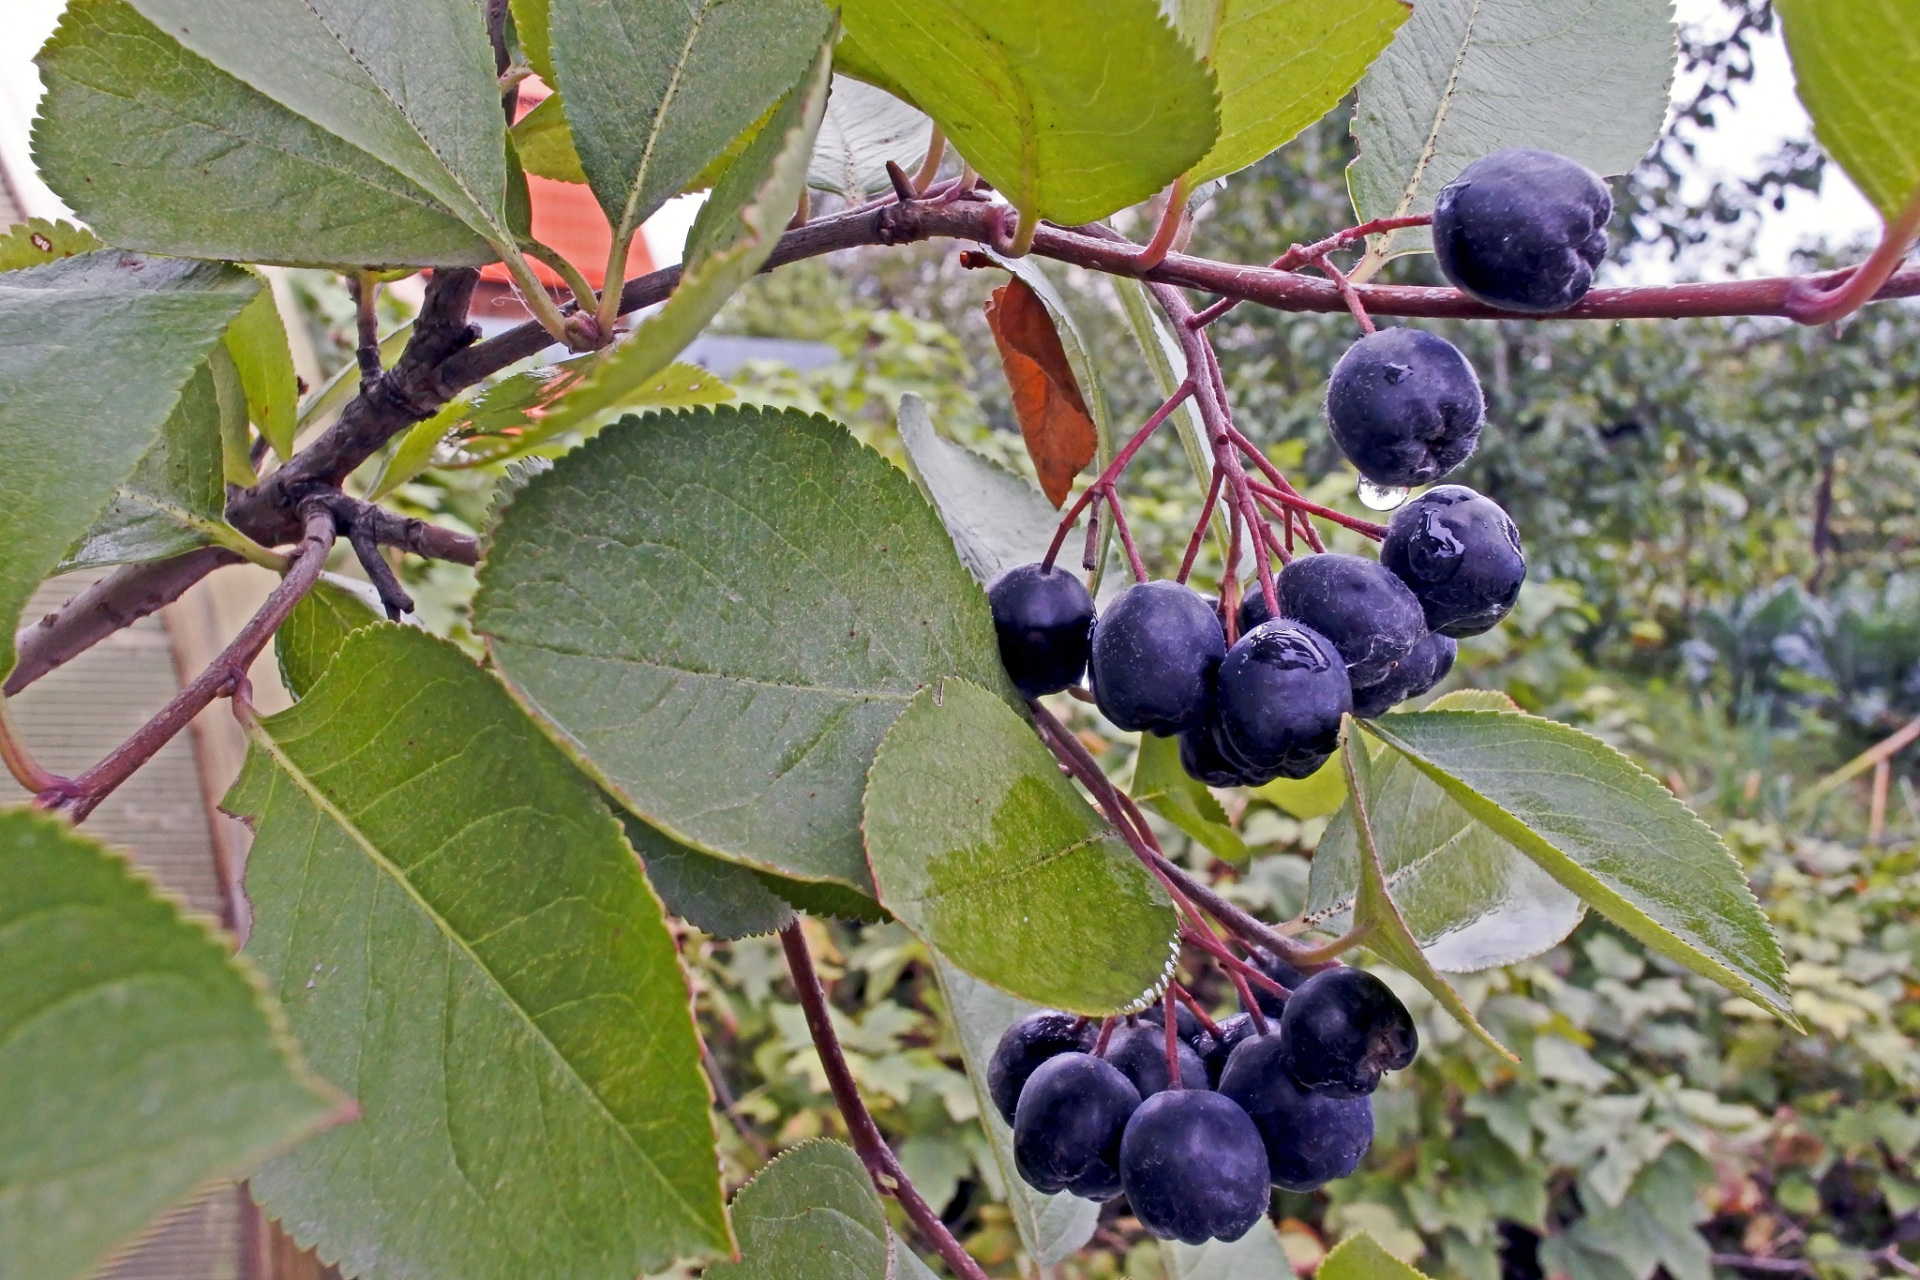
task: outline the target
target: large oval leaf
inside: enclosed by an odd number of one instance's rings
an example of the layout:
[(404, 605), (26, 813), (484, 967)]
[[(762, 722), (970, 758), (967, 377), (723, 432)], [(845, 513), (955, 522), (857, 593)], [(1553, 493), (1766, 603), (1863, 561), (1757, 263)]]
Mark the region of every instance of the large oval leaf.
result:
[(1747, 885), (1739, 864), (1714, 833), (1656, 780), (1612, 747), (1569, 726), (1529, 715), (1480, 711), (1432, 711), (1383, 717), (1367, 726), (1475, 817), (1627, 932), (1658, 952), (1760, 1004), (1796, 1027), (1780, 945)]
[(300, 1064), (280, 1012), (249, 965), (208, 924), (184, 918), (122, 859), (50, 817), (15, 809), (0, 814), (0, 1257), (9, 1278), (89, 1275), (104, 1255), (136, 1234), (153, 1215), (211, 1179), (238, 1176), (334, 1114), (345, 1100)]
[(255, 820), (246, 882), (256, 915), (249, 951), (267, 974), (317, 1064), (359, 1099), (363, 1118), (272, 1163), (253, 1180), (254, 1192), (295, 1237), (355, 1276), (518, 1280), (529, 1275), (615, 1280), (663, 1270), (676, 1258), (729, 1253), (704, 1079), (684, 981), (659, 902), (596, 790), (532, 725), (499, 685), (453, 646), (415, 629), (383, 624), (351, 632), (323, 676), (292, 709), (255, 724), (248, 763), (226, 806)]
[[(50, 186), (115, 244), (194, 257), (301, 264), (474, 266), (494, 260), (499, 252), (427, 187), (176, 43), (124, 0), (75, 0), (38, 60), (47, 90), (34, 136), (34, 157)], [(261, 41), (269, 50), (279, 47), (269, 35)]]
[(732, 1217), (741, 1242), (739, 1260), (714, 1262), (705, 1274), (716, 1280), (931, 1280), (931, 1273), (892, 1231), (872, 1181), (856, 1152), (838, 1142), (817, 1139), (785, 1151), (737, 1193), (732, 1204)]
[(801, 78), (827, 37), (831, 14), (816, 0), (551, 0), (549, 14), (552, 60), (573, 142), (585, 174), (620, 243), (653, 211), (682, 189)]
[(0, 436), (7, 444), (7, 464), (0, 478), (0, 641), (0, 677), (12, 670), (14, 625), (33, 590), (95, 522), (156, 438), (209, 347), (260, 286), (258, 280), (233, 267), (102, 251), (0, 276)]
[(856, 0), (845, 0), (841, 15), (857, 45), (876, 54), (913, 103), (929, 114), (968, 162), (1018, 209), (1068, 224), (1097, 220), (1154, 194), (1200, 159), (1214, 143), (1219, 124), (1212, 77), (1167, 24), (1153, 0)]
[(1778, 6), (1793, 65), (1798, 94), (1813, 120), (1816, 138), (1887, 220), (1895, 217), (1920, 188), (1920, 140), (1912, 126), (1920, 108), (1920, 12), (1904, 0), (1781, 0)]
[(961, 679), (922, 690), (890, 731), (875, 761), (865, 800), (865, 834), (879, 899), (907, 926), (964, 971), (1027, 1000), (1087, 1014), (1103, 1014), (1143, 1004), (1165, 983), (1175, 956), (1175, 916), (1169, 899), (1113, 829), (1079, 795), (1027, 723), (998, 697)]
[[(1347, 175), (1354, 206), (1361, 220), (1430, 212), (1437, 193), (1474, 159), (1507, 147), (1535, 147), (1566, 155), (1606, 176), (1630, 171), (1659, 136), (1675, 67), (1671, 0), (1418, 0), (1412, 16), (1361, 82), (1352, 129), (1360, 150)], [(1431, 247), (1426, 228), (1412, 228), (1377, 238), (1369, 259)]]
[(1014, 697), (1002, 671), (984, 595), (955, 558), (945, 530), (906, 477), (830, 420), (790, 411), (724, 407), (624, 419), (535, 479), (508, 511), (482, 573), (474, 617), (507, 681), (561, 744), (630, 809), (684, 844), (801, 879), (830, 879), (871, 893), (859, 831), (861, 792), (879, 741), (917, 689), (946, 675), (961, 675)]

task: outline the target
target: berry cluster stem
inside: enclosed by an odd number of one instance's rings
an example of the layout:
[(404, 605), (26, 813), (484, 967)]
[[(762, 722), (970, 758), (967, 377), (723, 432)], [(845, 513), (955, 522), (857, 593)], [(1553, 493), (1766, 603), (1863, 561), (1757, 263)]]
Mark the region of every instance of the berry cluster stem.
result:
[[(1303, 265), (1317, 263), (1329, 253), (1350, 248), (1370, 235), (1387, 233), (1395, 230), (1431, 224), (1431, 214), (1377, 219), (1341, 230), (1330, 236), (1306, 246), (1295, 244), (1269, 264), (1269, 270), (1292, 271)], [(1196, 314), (1189, 322), (1195, 328), (1203, 328), (1238, 305), (1241, 299), (1227, 296)]]
[(1044, 569), (1051, 569), (1067, 534), (1083, 511), (1103, 496), (1113, 510), (1116, 528), (1120, 532), (1132, 558), (1137, 579), (1144, 580), (1145, 572), (1134, 550), (1121, 513), (1116, 486), (1119, 477), (1145, 442), (1196, 389), (1190, 377), (1156, 410), (1062, 517), (1042, 564)]

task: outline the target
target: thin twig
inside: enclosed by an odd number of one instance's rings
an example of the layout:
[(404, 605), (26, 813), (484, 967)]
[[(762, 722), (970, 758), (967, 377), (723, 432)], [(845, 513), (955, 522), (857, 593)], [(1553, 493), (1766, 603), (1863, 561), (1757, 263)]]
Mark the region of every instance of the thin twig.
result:
[(1253, 481), (1251, 486), (1256, 494), (1263, 496), (1280, 505), (1324, 518), (1377, 541), (1385, 537), (1389, 526), (1349, 515), (1310, 501), (1293, 492), (1287, 492)]
[(896, 1199), (925, 1242), (935, 1250), (960, 1280), (988, 1280), (985, 1274), (914, 1187), (875, 1124), (858, 1091), (833, 1027), (825, 993), (813, 963), (799, 920), (779, 931), (784, 953), (813, 1040), (837, 1106), (847, 1124), (852, 1143), (878, 1190)]
[(1175, 580), (1183, 584), (1187, 581), (1208, 528), (1221, 490), (1222, 474), (1216, 466), (1213, 472), (1200, 515), (1188, 544)]
[(1194, 390), (1194, 382), (1189, 377), (1155, 411), (1062, 517), (1042, 564), (1046, 569), (1051, 567), (1068, 532), (1084, 509), (1104, 494), (1115, 507), (1118, 519), (1118, 502), (1115, 484), (1141, 446)]
[(231, 690), (298, 603), (317, 581), (336, 535), (334, 516), (320, 501), (309, 502), (305, 512), (306, 535), (297, 549), (292, 567), (252, 618), (207, 669), (180, 691), (163, 709), (105, 758), (72, 780), (70, 789), (57, 787), (38, 796), (35, 804), (67, 813), (77, 823), (82, 821), (110, 794), (169, 741), (218, 696)]
[(356, 358), (360, 372), (362, 395), (367, 394), (382, 375), (376, 307), (378, 284), (371, 272), (361, 271), (349, 277), (349, 289), (355, 304), (357, 337)]

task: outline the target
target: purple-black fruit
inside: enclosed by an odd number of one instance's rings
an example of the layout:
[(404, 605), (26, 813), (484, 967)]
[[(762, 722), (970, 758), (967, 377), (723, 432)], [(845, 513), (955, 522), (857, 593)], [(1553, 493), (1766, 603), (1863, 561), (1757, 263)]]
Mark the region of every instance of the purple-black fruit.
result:
[[(1134, 1026), (1117, 1028), (1111, 1038), (1104, 1059), (1123, 1073), (1144, 1099), (1167, 1089), (1169, 1081), (1165, 1050), (1164, 1026), (1143, 1021)], [(1181, 1082), (1186, 1089), (1206, 1089), (1208, 1080), (1203, 1060), (1190, 1044), (1176, 1038), (1176, 1055), (1179, 1061)]]
[(1217, 1025), (1216, 1034), (1212, 1037), (1209, 1051), (1202, 1054), (1212, 1086), (1217, 1089), (1221, 1074), (1234, 1049), (1245, 1040), (1257, 1033), (1249, 1013), (1239, 1013), (1222, 1020)]
[(1408, 1009), (1380, 979), (1362, 969), (1342, 966), (1320, 972), (1292, 991), (1281, 1018), (1279, 1060), (1296, 1082), (1309, 1091), (1333, 1098), (1363, 1098), (1375, 1091), (1385, 1070), (1401, 1070), (1412, 1063), (1418, 1048), (1418, 1034)]
[(1429, 629), (1461, 639), (1483, 633), (1496, 625), (1514, 606), (1527, 570), (1517, 527), (1500, 506), (1466, 486), (1448, 485), (1433, 488), (1399, 508), (1391, 519), (1380, 553), (1382, 564), (1407, 585), (1418, 600)]
[(1442, 273), (1463, 292), (1488, 305), (1519, 312), (1546, 313), (1567, 309), (1585, 295), (1607, 250), (1606, 226), (1613, 212), (1612, 198), (1602, 178), (1571, 159), (1546, 151), (1518, 148), (1495, 152), (1468, 165), (1436, 198), (1431, 236)]
[(1013, 1123), (1018, 1099), (1027, 1080), (1042, 1063), (1062, 1053), (1091, 1050), (1098, 1028), (1089, 1020), (1056, 1010), (1041, 1010), (1017, 1020), (1004, 1032), (988, 1064), (987, 1075), (989, 1094), (996, 1107), (1009, 1124)]
[(1310, 1193), (1328, 1182), (1351, 1175), (1371, 1145), (1374, 1125), (1370, 1098), (1341, 1099), (1313, 1093), (1301, 1088), (1283, 1066), (1281, 1033), (1244, 1039), (1231, 1055), (1220, 1078), (1219, 1091), (1245, 1110), (1263, 1138), (1273, 1185), (1289, 1191)]
[(1320, 553), (1298, 557), (1283, 568), (1276, 580), (1281, 616), (1301, 623), (1329, 640), (1345, 662), (1351, 683), (1365, 687), (1381, 681), (1415, 646), (1428, 629), (1420, 603), (1408, 586), (1379, 562), (1365, 557), (1338, 553)]
[(1127, 1124), (1120, 1146), (1121, 1183), (1135, 1216), (1152, 1235), (1196, 1245), (1211, 1239), (1235, 1241), (1265, 1215), (1271, 1195), (1266, 1150), (1258, 1129), (1240, 1106), (1216, 1092), (1185, 1090), (1160, 1093), (1142, 1102)]
[(1244, 771), (1301, 779), (1316, 770), (1337, 747), (1342, 717), (1353, 706), (1347, 669), (1335, 644), (1309, 627), (1283, 618), (1263, 623), (1239, 638), (1220, 666), (1217, 681), (1218, 744), (1223, 756)]
[[(1270, 979), (1289, 991), (1297, 989), (1306, 981), (1306, 977), (1286, 962), (1265, 949), (1254, 949), (1248, 957), (1250, 963)], [(1284, 998), (1261, 984), (1249, 981), (1249, 986), (1261, 1011), (1271, 1020), (1282, 1017), (1285, 1003)]]
[(1484, 419), (1484, 399), (1471, 363), (1452, 344), (1429, 331), (1389, 327), (1363, 337), (1343, 354), (1331, 374), (1325, 409), (1331, 432), (1344, 454), (1366, 478), (1384, 487), (1425, 485), (1460, 466), (1474, 451)]
[(1214, 675), (1225, 652), (1224, 636), (1217, 617), (1201, 596), (1184, 585), (1164, 580), (1137, 584), (1121, 593), (1094, 624), (1089, 665), (1090, 682), (1099, 709), (1123, 730), (1145, 730), (1168, 736), (1202, 725), (1211, 704)]
[(1064, 1190), (1091, 1199), (1107, 1199), (1119, 1193), (1118, 1154), (1126, 1123), (1141, 1102), (1138, 1092), (1116, 1068), (1089, 1054), (1070, 1052), (1048, 1059), (1032, 1074), (1022, 1091), (1014, 1122), (1014, 1149), (1017, 1169), (1024, 1181), (1050, 1195)]
[(1381, 682), (1363, 689), (1357, 687), (1353, 692), (1353, 714), (1358, 718), (1372, 720), (1408, 699), (1427, 692), (1449, 673), (1457, 656), (1457, 643), (1450, 636), (1431, 631)]
[(1239, 766), (1224, 755), (1217, 741), (1217, 719), (1211, 715), (1206, 723), (1179, 735), (1179, 758), (1184, 771), (1191, 777), (1213, 787), (1257, 786), (1272, 779), (1243, 772)]
[(998, 576), (987, 590), (1003, 663), (1016, 688), (1029, 699), (1057, 692), (1077, 682), (1086, 666), (1095, 611), (1094, 604), (1084, 584), (1074, 575), (1058, 567), (1046, 568), (1037, 563), (1015, 567)]

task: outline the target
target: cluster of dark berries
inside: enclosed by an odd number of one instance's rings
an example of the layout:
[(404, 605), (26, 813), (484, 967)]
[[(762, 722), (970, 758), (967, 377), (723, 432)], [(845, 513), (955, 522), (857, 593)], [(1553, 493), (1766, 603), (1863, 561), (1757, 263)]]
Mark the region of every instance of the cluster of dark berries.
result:
[(1172, 1054), (1168, 1053), (1164, 1006), (1114, 1027), (1103, 1045), (1093, 1022), (1050, 1010), (1018, 1020), (1002, 1037), (988, 1069), (989, 1092), (996, 1107), (1013, 1128), (1016, 1163), (1023, 1179), (1040, 1191), (1105, 1200), (1124, 1193), (1135, 1217), (1155, 1236), (1192, 1243), (1237, 1239), (1267, 1212), (1271, 1186), (1305, 1193), (1354, 1171), (1374, 1136), (1370, 1097), (1385, 1071), (1408, 1067), (1417, 1051), (1417, 1034), (1407, 1009), (1377, 977), (1352, 967), (1334, 967), (1303, 981), (1283, 964), (1263, 956), (1261, 968), (1299, 983), (1283, 1004), (1259, 1001), (1279, 1017), (1276, 1027), (1245, 1013), (1208, 1025), (1178, 1005)]
[(1126, 589), (1099, 617), (1082, 582), (1063, 570), (1030, 564), (1006, 572), (990, 586), (989, 595), (1004, 664), (1021, 692), (1032, 698), (1067, 688), (1086, 670), (1098, 707), (1117, 727), (1179, 737), (1182, 763), (1192, 776), (1215, 786), (1258, 785), (1278, 777), (1303, 778), (1321, 766), (1337, 747), (1342, 714), (1372, 717), (1437, 685), (1454, 663), (1456, 637), (1475, 635), (1495, 625), (1513, 605), (1526, 570), (1514, 523), (1495, 503), (1462, 486), (1441, 486), (1404, 505), (1393, 517), (1378, 561), (1334, 552), (1297, 557), (1275, 577), (1279, 616), (1272, 616), (1263, 593), (1253, 591), (1240, 603), (1232, 646), (1216, 604), (1181, 583), (1151, 580)]

